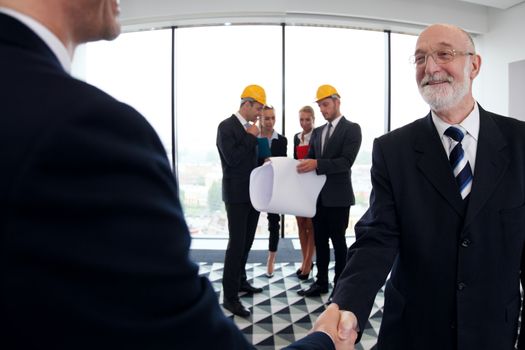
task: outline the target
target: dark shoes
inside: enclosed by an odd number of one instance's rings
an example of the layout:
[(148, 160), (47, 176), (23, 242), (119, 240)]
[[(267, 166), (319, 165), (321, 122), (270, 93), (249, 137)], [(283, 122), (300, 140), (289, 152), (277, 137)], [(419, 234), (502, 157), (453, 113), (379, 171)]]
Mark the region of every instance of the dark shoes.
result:
[[(310, 273), (306, 274), (303, 274), (301, 269), (298, 269), (296, 272), (297, 277), (301, 280), (307, 280), (309, 277)], [(314, 264), (312, 261), (311, 268), (310, 272), (312, 272), (314, 265)]]
[(305, 274), (300, 273), (300, 274), (297, 275), (298, 279), (303, 280), (307, 280), (309, 278), (310, 274), (311, 273)]
[[(239, 300), (230, 301), (225, 299), (223, 303), (223, 307), (235, 315), (243, 317), (247, 317), (250, 316), (251, 312), (243, 306)], [(263, 292), (263, 288), (257, 288), (251, 285), (245, 281), (241, 286), (239, 292), (245, 292), (251, 294)]]
[(262, 288), (258, 288), (251, 285), (247, 283), (243, 284), (242, 284), (240, 288), (240, 292), (245, 292), (251, 294), (257, 293), (261, 293), (263, 290)]
[(243, 317), (246, 317), (250, 316), (251, 312), (249, 310), (244, 307), (240, 301), (235, 301), (231, 302), (225, 300), (223, 304), (223, 307), (235, 315)]
[(299, 289), (298, 294), (301, 296), (310, 297), (314, 297), (319, 296), (328, 292), (328, 287), (326, 286), (323, 287), (315, 282), (309, 288), (300, 290)]

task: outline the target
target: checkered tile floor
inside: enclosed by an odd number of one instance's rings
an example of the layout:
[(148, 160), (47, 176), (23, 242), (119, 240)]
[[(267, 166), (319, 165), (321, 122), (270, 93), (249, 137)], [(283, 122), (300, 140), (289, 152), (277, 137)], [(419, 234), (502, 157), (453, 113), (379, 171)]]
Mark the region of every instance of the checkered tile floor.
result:
[[(309, 280), (301, 281), (296, 277), (296, 270), (300, 267), (300, 263), (276, 263), (274, 275), (271, 279), (265, 276), (266, 265), (258, 263), (249, 263), (246, 267), (249, 282), (254, 286), (263, 288), (263, 292), (252, 295), (241, 295), (241, 302), (252, 311), (252, 315), (247, 319), (232, 315), (228, 310), (223, 310), (228, 317), (232, 318), (251, 343), (255, 345), (258, 350), (270, 350), (279, 349), (306, 335), (311, 328), (312, 324), (325, 308), (324, 304), (328, 298), (330, 293), (325, 294), (320, 297), (307, 298), (301, 297), (297, 294), (297, 290), (308, 287), (314, 280), (312, 273)], [(371, 315), (364, 332), (361, 342), (356, 346), (356, 350), (374, 350), (383, 310), (383, 289), (377, 295)], [(211, 281), (221, 304), (223, 299), (221, 279), (222, 278), (223, 263), (200, 263), (200, 274), (206, 276)], [(333, 279), (333, 262), (330, 266), (330, 279)]]

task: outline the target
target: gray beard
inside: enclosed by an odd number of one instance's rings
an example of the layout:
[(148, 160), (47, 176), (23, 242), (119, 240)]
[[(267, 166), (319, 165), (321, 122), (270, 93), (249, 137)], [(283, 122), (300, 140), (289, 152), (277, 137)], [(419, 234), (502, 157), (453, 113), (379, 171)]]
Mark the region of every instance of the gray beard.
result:
[(448, 83), (437, 86), (427, 85), (419, 86), (419, 90), (422, 97), (432, 110), (437, 112), (449, 109), (455, 106), (469, 93), (470, 85), (468, 65), (466, 63), (463, 76), (463, 82), (459, 83), (453, 80), (452, 77), (448, 77), (450, 81)]

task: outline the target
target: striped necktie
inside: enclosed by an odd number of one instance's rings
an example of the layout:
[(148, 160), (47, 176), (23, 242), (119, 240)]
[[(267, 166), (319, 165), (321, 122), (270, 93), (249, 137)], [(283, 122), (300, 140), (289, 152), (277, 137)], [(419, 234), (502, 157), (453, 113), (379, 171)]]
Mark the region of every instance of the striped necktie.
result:
[(473, 176), (470, 165), (462, 147), (461, 141), (463, 140), (464, 134), (460, 127), (451, 126), (446, 130), (444, 134), (452, 139), (452, 149), (450, 153), (449, 160), (451, 166), (463, 200), (467, 197), (471, 190), (473, 180)]

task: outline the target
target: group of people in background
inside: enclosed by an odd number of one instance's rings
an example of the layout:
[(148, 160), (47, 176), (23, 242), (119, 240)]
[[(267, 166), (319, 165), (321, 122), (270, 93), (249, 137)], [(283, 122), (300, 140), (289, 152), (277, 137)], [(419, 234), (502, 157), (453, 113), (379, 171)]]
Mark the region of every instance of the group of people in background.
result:
[[(70, 75), (71, 58), (77, 46), (88, 41), (116, 39), (120, 32), (118, 0), (0, 0), (0, 97), (1, 115), (0, 248), (0, 348), (15, 349), (255, 349), (220, 308), (215, 290), (189, 256), (191, 239), (178, 196), (178, 186), (162, 144), (152, 127), (139, 112), (98, 89)], [(361, 141), (360, 127), (340, 114), (341, 97), (335, 88), (326, 84), (318, 88), (317, 103), (327, 123), (311, 131), (307, 156), (298, 163), (297, 171), (328, 175), (313, 220), (318, 273), (316, 281), (300, 294), (310, 296), (328, 292), (326, 249), (330, 238), (337, 252), (334, 300), (317, 319), (310, 334), (285, 347), (289, 350), (351, 350), (364, 332), (378, 290), (385, 284), (385, 304), (378, 339), (378, 349), (477, 350), (525, 348), (524, 308), (519, 286), (525, 284), (525, 123), (484, 110), (472, 95), (472, 83), (479, 73), (482, 61), (469, 34), (454, 25), (438, 24), (427, 27), (418, 37), (413, 58), (417, 87), (430, 108), (428, 115), (376, 139), (372, 154), (370, 207), (355, 226), (356, 242), (347, 250), (343, 240), (350, 206), (354, 203), (349, 173)], [(239, 301), (238, 292), (261, 292), (247, 281), (245, 265), (260, 214), (250, 204), (248, 191), (249, 173), (258, 163), (256, 147), (260, 130), (255, 124), (267, 104), (263, 88), (251, 84), (242, 93), (239, 111), (219, 124), (217, 140), (223, 171), (223, 196), (228, 217), (230, 235), (224, 263), (224, 308), (241, 317), (251, 314)], [(309, 270), (306, 256), (300, 274)], [(308, 131), (298, 137), (305, 144)]]
[[(335, 265), (334, 288), (345, 265), (347, 246), (345, 233), (348, 226), (350, 207), (355, 201), (351, 180), (351, 168), (359, 150), (362, 138), (360, 126), (346, 119), (340, 111), (340, 94), (332, 85), (321, 85), (317, 90), (316, 101), (327, 124), (314, 129), (314, 110), (308, 105), (299, 110), (299, 120), (303, 131), (294, 135), (294, 158), (299, 160), (296, 171), (302, 173), (314, 171), (318, 174), (326, 175), (326, 181), (317, 199), (315, 216), (311, 218), (297, 217), (302, 256), (301, 266), (296, 272), (298, 279), (307, 280), (313, 267), (313, 257), (315, 252), (317, 268), (316, 280), (309, 287), (298, 291), (299, 295), (307, 297), (319, 296), (329, 291), (330, 240), (334, 249)], [(243, 291), (253, 293), (263, 292), (261, 288), (249, 285), (246, 277), (245, 266), (254, 238), (259, 214), (252, 206), (249, 196), (249, 181), (251, 172), (256, 166), (260, 166), (271, 157), (287, 156), (287, 139), (275, 131), (275, 109), (266, 102), (266, 94), (263, 88), (257, 85), (249, 85), (242, 91), (239, 111), (219, 124), (217, 136), (217, 143), (223, 171), (223, 197), (228, 217), (229, 239), (225, 257), (223, 285), (224, 289), (224, 307), (235, 315), (247, 317), (251, 312), (241, 304), (238, 292)], [(268, 213), (269, 249), (266, 277), (273, 277), (280, 228), (280, 213)]]

